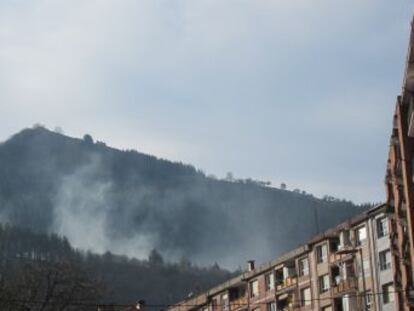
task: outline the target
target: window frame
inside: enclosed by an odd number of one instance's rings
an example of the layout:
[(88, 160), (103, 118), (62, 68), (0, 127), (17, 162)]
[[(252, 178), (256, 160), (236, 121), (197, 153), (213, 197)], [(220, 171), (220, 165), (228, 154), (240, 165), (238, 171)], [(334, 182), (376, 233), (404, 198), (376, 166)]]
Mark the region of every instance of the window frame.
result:
[(322, 275), (318, 277), (318, 281), (319, 293), (322, 294), (328, 292), (330, 288), (330, 277), (328, 273), (323, 275)]
[(371, 309), (371, 308), (373, 305), (373, 295), (371, 290), (367, 290), (365, 293), (364, 297), (365, 301), (365, 305), (366, 309)]
[[(358, 227), (354, 230), (355, 234), (355, 242), (356, 246), (358, 246), (362, 245), (366, 242), (367, 238), (367, 227), (365, 224)], [(364, 231), (364, 237), (362, 240), (360, 236), (360, 231), (363, 229)]]
[(220, 301), (222, 310), (226, 310), (224, 311), (230, 310), (230, 303), (229, 294), (227, 293), (225, 293), (220, 296)]
[[(318, 264), (324, 263), (327, 262), (328, 256), (328, 247), (327, 243), (322, 243), (324, 244), (317, 245), (316, 248), (316, 260)], [(323, 251), (323, 250), (325, 250), (325, 256)]]
[[(268, 303), (267, 302), (266, 309), (268, 311), (277, 311), (277, 306), (276, 301), (272, 301)], [(272, 307), (272, 306), (274, 306), (273, 310)]]
[[(249, 282), (249, 295), (251, 298), (258, 297), (260, 293), (259, 284), (258, 278)], [(253, 290), (256, 288), (257, 288), (257, 291)]]
[(272, 271), (265, 274), (265, 287), (266, 291), (270, 291), (274, 289), (275, 289), (275, 277), (273, 269)]
[(382, 286), (382, 301), (384, 305), (387, 304), (394, 302), (395, 298), (395, 292), (393, 283), (388, 283), (383, 285)]
[[(300, 298), (301, 306), (308, 306), (312, 304), (312, 293), (310, 285), (309, 287), (304, 287), (300, 289)], [(309, 292), (309, 299), (305, 299), (305, 291), (308, 290)]]
[[(298, 273), (299, 277), (301, 277), (308, 276), (310, 273), (309, 259), (308, 256), (304, 256), (306, 257), (299, 258), (298, 261)], [(304, 265), (303, 264), (304, 260), (306, 263), (306, 265)], [(306, 269), (305, 267), (306, 266)]]
[(388, 221), (387, 217), (385, 216), (383, 216), (376, 219), (377, 234), (377, 238), (381, 238), (385, 237), (389, 234)]
[[(378, 255), (379, 261), (379, 265), (380, 271), (386, 271), (391, 269), (391, 264), (392, 260), (391, 251), (390, 249), (386, 249), (384, 250), (379, 252)], [(389, 262), (387, 262), (387, 254), (389, 254)]]

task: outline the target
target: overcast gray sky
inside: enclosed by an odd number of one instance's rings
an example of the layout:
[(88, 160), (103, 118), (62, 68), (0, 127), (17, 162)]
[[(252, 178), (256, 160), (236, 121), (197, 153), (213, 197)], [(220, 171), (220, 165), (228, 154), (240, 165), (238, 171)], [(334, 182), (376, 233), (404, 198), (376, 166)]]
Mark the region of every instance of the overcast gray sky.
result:
[(411, 18), (414, 11), (414, 2), (405, 0), (194, 0), (0, 0), (0, 140), (4, 140), (23, 128), (39, 122), (52, 129), (61, 126), (67, 135), (80, 137), (86, 132), (114, 147), (135, 149), (161, 157), (193, 164), (207, 173), (222, 177), (230, 170), (236, 177), (269, 180), (276, 186), (285, 181), (290, 189), (297, 187), (320, 196), (327, 194), (356, 201), (380, 201), (384, 199), (383, 181), (392, 114), (396, 97), (400, 91)]

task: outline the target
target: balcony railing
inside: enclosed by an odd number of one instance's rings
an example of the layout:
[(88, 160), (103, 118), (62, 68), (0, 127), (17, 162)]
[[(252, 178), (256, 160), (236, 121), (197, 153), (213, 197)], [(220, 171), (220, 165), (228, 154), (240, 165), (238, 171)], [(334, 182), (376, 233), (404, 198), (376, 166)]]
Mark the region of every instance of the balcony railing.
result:
[(351, 244), (346, 244), (348, 245), (340, 245), (336, 251), (336, 252), (330, 254), (330, 262), (333, 263), (335, 262), (349, 260), (351, 257), (352, 259), (352, 252), (355, 251), (355, 247)]
[(246, 296), (243, 296), (241, 297), (230, 301), (230, 311), (234, 311), (237, 310), (244, 308), (246, 308), (248, 304), (248, 301)]
[(297, 278), (295, 277), (289, 277), (283, 280), (279, 283), (276, 286), (276, 290), (279, 291), (289, 287), (293, 286), (297, 284)]
[(340, 261), (345, 261), (350, 259), (348, 258), (352, 258), (352, 255), (348, 254), (343, 255), (345, 254), (336, 253), (332, 253), (331, 255), (330, 253), (330, 262), (332, 263), (336, 263)]
[(299, 309), (300, 305), (299, 303), (295, 301), (295, 297), (294, 296), (290, 296), (288, 299), (288, 301), (282, 304), (283, 305), (278, 304), (276, 310), (279, 311), (295, 311)]
[(349, 278), (345, 280), (343, 280), (343, 279), (333, 285), (332, 289), (332, 293), (333, 295), (337, 295), (355, 290), (359, 289), (358, 288), (358, 282), (357, 278)]

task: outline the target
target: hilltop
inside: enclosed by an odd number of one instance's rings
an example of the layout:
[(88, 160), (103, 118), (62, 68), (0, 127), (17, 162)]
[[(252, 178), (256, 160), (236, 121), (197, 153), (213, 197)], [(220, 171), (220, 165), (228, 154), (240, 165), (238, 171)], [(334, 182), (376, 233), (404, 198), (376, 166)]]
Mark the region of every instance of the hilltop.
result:
[(155, 248), (168, 260), (187, 258), (198, 264), (208, 265), (216, 262), (227, 267), (236, 267), (248, 259), (269, 260), (307, 240), (313, 235), (361, 212), (365, 207), (356, 205), (351, 202), (332, 198), (319, 199), (309, 194), (270, 187), (252, 180), (224, 180), (208, 177), (201, 171), (190, 165), (165, 160), (133, 150), (120, 150), (109, 147), (103, 142), (94, 142), (90, 135), (85, 135), (83, 139), (72, 138), (40, 127), (20, 131), (0, 145), (0, 216), (2, 221), (43, 233), (56, 233), (66, 237), (74, 247), (101, 252), (110, 251), (146, 259), (151, 249)]

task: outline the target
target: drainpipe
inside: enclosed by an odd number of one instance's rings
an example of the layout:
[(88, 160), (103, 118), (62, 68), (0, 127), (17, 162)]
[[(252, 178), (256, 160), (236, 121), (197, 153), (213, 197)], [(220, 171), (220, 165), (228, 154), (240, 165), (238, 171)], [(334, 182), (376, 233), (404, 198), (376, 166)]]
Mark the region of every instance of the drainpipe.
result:
[(366, 311), (366, 291), (365, 274), (363, 260), (362, 248), (361, 246), (358, 250), (359, 256), (360, 254), (361, 266), (362, 273), (363, 285), (363, 302), (362, 307), (363, 305), (363, 311)]

